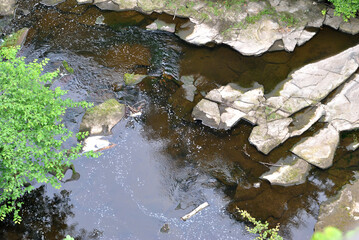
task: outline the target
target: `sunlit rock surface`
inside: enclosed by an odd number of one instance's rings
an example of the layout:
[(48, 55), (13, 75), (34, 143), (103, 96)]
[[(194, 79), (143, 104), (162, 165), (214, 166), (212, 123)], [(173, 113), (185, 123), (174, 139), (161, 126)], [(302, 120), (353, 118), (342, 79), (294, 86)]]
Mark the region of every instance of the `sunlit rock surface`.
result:
[(122, 119), (125, 114), (125, 108), (124, 104), (120, 104), (114, 99), (110, 99), (101, 104), (87, 110), (83, 118), (82, 122), (80, 126), (80, 132), (87, 131), (92, 135), (103, 134), (109, 134), (112, 128)]
[(334, 197), (329, 199), (321, 205), (318, 218), (318, 221), (315, 226), (315, 231), (323, 231), (324, 228), (328, 226), (332, 226), (336, 227), (345, 232), (353, 229), (357, 227), (359, 223), (359, 180), (357, 180), (351, 184), (345, 185), (339, 193)]
[(315, 166), (322, 168), (327, 168), (332, 166), (336, 148), (339, 142), (340, 131), (346, 131), (355, 129), (359, 127), (359, 75), (355, 74), (349, 82), (344, 85), (342, 90), (328, 103), (324, 107), (326, 112), (325, 121), (329, 123), (327, 127), (321, 130), (313, 136), (295, 146), (291, 151)]
[[(244, 119), (255, 124), (260, 115), (256, 113), (261, 101), (264, 100), (262, 87), (248, 91), (244, 93), (240, 90), (236, 89), (234, 85), (229, 84), (211, 91), (197, 104), (192, 113), (193, 118), (197, 120), (201, 120), (204, 125), (219, 129), (231, 129), (239, 120)], [(216, 119), (216, 124), (207, 124), (214, 119)]]
[(0, 3), (0, 16), (3, 15), (1, 16), (12, 15), (14, 12), (15, 8), (16, 0), (1, 0)]
[[(286, 163), (279, 167), (277, 166), (273, 166), (270, 171), (262, 175), (261, 178), (264, 179), (268, 180), (271, 184), (276, 185), (288, 186), (292, 185), (301, 184), (305, 182), (306, 178), (309, 173), (311, 166), (309, 163), (302, 159), (294, 156), (295, 157), (292, 157), (290, 164)], [(279, 164), (279, 162), (276, 163)]]

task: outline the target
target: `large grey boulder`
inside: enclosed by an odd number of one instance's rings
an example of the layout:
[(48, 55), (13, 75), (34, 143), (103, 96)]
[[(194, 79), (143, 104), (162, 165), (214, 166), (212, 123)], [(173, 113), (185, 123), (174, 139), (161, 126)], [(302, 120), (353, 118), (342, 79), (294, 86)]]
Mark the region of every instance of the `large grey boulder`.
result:
[(332, 226), (336, 227), (345, 232), (353, 229), (358, 226), (359, 222), (359, 180), (357, 180), (352, 183), (345, 185), (339, 193), (334, 197), (329, 199), (324, 203), (320, 207), (319, 215), (318, 220), (315, 226), (315, 231), (323, 231), (324, 228), (328, 226)]
[(110, 134), (112, 128), (122, 119), (125, 114), (125, 105), (119, 103), (114, 99), (109, 99), (103, 103), (87, 110), (83, 118), (82, 122), (80, 126), (80, 132), (87, 131), (92, 135), (105, 134)]

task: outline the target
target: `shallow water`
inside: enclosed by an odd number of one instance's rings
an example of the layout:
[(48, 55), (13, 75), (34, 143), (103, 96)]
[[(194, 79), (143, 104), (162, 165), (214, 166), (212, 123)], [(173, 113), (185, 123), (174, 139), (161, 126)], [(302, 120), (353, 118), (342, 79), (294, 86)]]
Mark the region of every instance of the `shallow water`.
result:
[[(170, 16), (154, 14), (147, 16), (130, 12), (103, 12), (92, 6), (78, 6), (72, 0), (51, 9), (36, 4), (29, 15), (21, 17), (14, 23), (14, 27), (31, 26), (29, 38), (21, 53), (31, 60), (37, 58), (50, 58), (46, 71), (60, 68), (64, 59), (76, 72), (72, 75), (66, 75), (56, 80), (52, 87), (60, 87), (69, 91), (67, 96), (77, 100), (86, 100), (97, 104), (112, 97), (131, 106), (145, 102), (141, 118), (126, 117), (113, 130), (113, 135), (107, 138), (118, 145), (114, 148), (104, 151), (102, 156), (96, 159), (81, 158), (74, 163), (81, 176), (79, 180), (66, 182), (59, 191), (46, 186), (24, 198), (23, 223), (16, 226), (7, 221), (0, 226), (0, 239), (61, 239), (67, 234), (82, 239), (254, 239), (244, 231), (244, 222), (235, 220), (230, 213), (236, 205), (247, 210), (259, 219), (281, 224), (281, 233), (288, 239), (308, 239), (312, 234), (320, 203), (335, 193), (342, 185), (350, 180), (358, 163), (358, 152), (347, 153), (345, 148), (352, 136), (344, 133), (336, 155), (335, 165), (329, 170), (325, 171), (315, 169), (309, 174), (307, 183), (291, 187), (270, 186), (267, 182), (257, 179), (269, 169), (265, 164), (292, 157), (288, 150), (301, 138), (292, 138), (266, 156), (258, 152), (247, 140), (252, 128), (249, 123), (241, 122), (232, 130), (225, 132), (216, 131), (191, 121), (190, 112), (195, 103), (202, 99), (200, 94), (233, 81), (243, 88), (248, 88), (261, 83), (268, 94), (293, 70), (308, 63), (333, 55), (358, 43), (359, 38), (324, 28), (308, 43), (296, 49), (294, 53), (280, 52), (267, 53), (259, 57), (245, 57), (225, 46), (199, 47), (186, 44), (172, 34), (159, 31), (147, 31), (142, 28), (158, 17), (171, 21)], [(185, 75), (194, 75), (198, 83), (198, 92), (193, 103), (186, 101), (178, 85), (173, 80)], [(153, 82), (146, 82), (137, 87), (126, 87), (123, 83), (123, 76), (125, 72), (147, 74), (154, 77)], [(84, 112), (81, 108), (67, 112), (64, 123), (73, 131), (77, 131)], [(207, 200), (210, 206), (185, 223), (179, 218)], [(309, 136), (323, 125), (318, 123), (302, 136)], [(106, 25), (95, 25), (96, 17), (104, 15)], [(20, 3), (23, 8), (29, 8), (37, 1), (25, 1)], [(169, 233), (163, 233), (159, 230), (166, 222), (170, 228)], [(256, 183), (262, 184), (258, 189), (252, 186)], [(181, 24), (186, 21), (179, 19), (177, 23)], [(70, 178), (69, 171), (65, 177)]]

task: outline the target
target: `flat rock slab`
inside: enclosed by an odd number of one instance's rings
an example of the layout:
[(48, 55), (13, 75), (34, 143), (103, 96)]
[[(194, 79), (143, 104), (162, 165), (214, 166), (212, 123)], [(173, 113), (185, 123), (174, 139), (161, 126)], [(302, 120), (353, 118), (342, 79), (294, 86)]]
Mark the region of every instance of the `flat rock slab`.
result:
[(345, 51), (334, 56), (315, 63), (309, 64), (297, 70), (291, 74), (288, 81), (284, 84), (283, 88), (279, 91), (278, 95), (267, 99), (266, 104), (271, 107), (292, 114), (304, 108), (317, 103), (324, 99), (327, 95), (349, 78), (358, 68), (359, 64), (359, 44), (357, 46), (350, 48)]
[(359, 222), (359, 180), (357, 180), (351, 184), (345, 185), (339, 193), (334, 197), (329, 199), (324, 203), (320, 207), (319, 215), (318, 220), (315, 226), (315, 231), (323, 231), (324, 228), (328, 226), (332, 226), (336, 227), (345, 232), (353, 229), (358, 226)]
[(280, 167), (272, 167), (272, 169), (268, 172), (262, 175), (260, 178), (268, 180), (272, 185), (277, 185), (286, 186), (297, 185), (301, 184), (305, 182), (311, 168), (311, 165), (306, 161), (298, 157), (293, 157), (292, 161), (290, 164), (286, 164)]
[(329, 122), (339, 131), (345, 131), (355, 129), (359, 127), (359, 74), (355, 74), (349, 82), (344, 85), (342, 90), (328, 103), (325, 106), (326, 116), (324, 121)]
[(330, 124), (326, 128), (322, 129), (315, 135), (306, 139), (302, 142), (294, 146), (291, 150), (296, 155), (310, 163), (320, 168), (325, 169), (331, 167), (333, 163), (334, 154), (336, 149), (339, 142), (339, 138), (340, 136), (338, 131)]
[(125, 113), (125, 105), (119, 103), (114, 99), (109, 99), (103, 103), (87, 110), (82, 120), (80, 127), (80, 132), (88, 131), (91, 135), (104, 134), (110, 134), (113, 127), (124, 117)]
[(249, 142), (254, 145), (255, 145), (258, 150), (265, 154), (267, 154), (276, 147), (288, 139), (290, 135), (288, 127), (292, 120), (291, 118), (286, 118), (273, 121), (254, 127), (249, 138)]
[(201, 120), (204, 125), (214, 128), (218, 129), (221, 121), (221, 118), (219, 109), (218, 104), (212, 101), (206, 99), (202, 99), (194, 108), (192, 114), (192, 115), (195, 120)]

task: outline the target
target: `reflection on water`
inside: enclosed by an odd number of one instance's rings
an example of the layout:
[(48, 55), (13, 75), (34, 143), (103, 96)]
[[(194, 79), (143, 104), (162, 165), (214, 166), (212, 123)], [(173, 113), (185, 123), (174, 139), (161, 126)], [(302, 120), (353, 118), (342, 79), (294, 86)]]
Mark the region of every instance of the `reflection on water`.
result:
[[(82, 158), (75, 162), (76, 170), (82, 175), (79, 180), (65, 183), (61, 191), (41, 188), (25, 198), (26, 206), (23, 210), (24, 222), (17, 226), (5, 221), (0, 227), (2, 236), (7, 239), (60, 239), (68, 233), (80, 239), (253, 239), (245, 231), (243, 222), (235, 220), (228, 212), (233, 212), (236, 206), (245, 209), (258, 218), (282, 225), (281, 232), (287, 239), (309, 239), (312, 233), (320, 203), (335, 192), (350, 179), (359, 159), (357, 152), (348, 154), (345, 149), (350, 137), (343, 134), (341, 144), (336, 154), (334, 167), (326, 171), (315, 169), (310, 173), (307, 183), (297, 186), (287, 187), (271, 186), (268, 182), (257, 179), (269, 169), (265, 163), (273, 163), (291, 156), (288, 150), (301, 138), (292, 138), (266, 156), (257, 151), (247, 140), (252, 128), (250, 124), (241, 121), (234, 129), (224, 132), (212, 130), (192, 121), (190, 115), (193, 105), (202, 98), (201, 94), (226, 83), (235, 82), (245, 89), (259, 83), (264, 86), (268, 94), (293, 70), (308, 63), (334, 54), (358, 43), (358, 36), (350, 36), (325, 28), (310, 42), (290, 53), (282, 52), (267, 53), (259, 57), (245, 57), (225, 46), (210, 48), (185, 44), (172, 34), (155, 31), (147, 31), (142, 28), (158, 17), (166, 21), (172, 20), (169, 16), (156, 14), (147, 16), (133, 12), (114, 13), (100, 10), (93, 6), (78, 5), (72, 0), (48, 9), (32, 0), (19, 2), (21, 8), (30, 9), (32, 14), (21, 17), (14, 23), (14, 27), (28, 26), (32, 28), (27, 43), (22, 53), (30, 59), (47, 57), (51, 60), (46, 70), (59, 68), (65, 59), (76, 73), (72, 75), (66, 75), (56, 80), (52, 87), (60, 87), (69, 91), (67, 96), (77, 100), (86, 100), (97, 104), (112, 97), (131, 106), (141, 101), (146, 104), (140, 118), (127, 118), (115, 127), (109, 140), (118, 145), (110, 149), (97, 159)], [(184, 75), (194, 75), (198, 89), (193, 104), (183, 98), (183, 91), (175, 80)], [(77, 131), (84, 113), (83, 109), (75, 109), (67, 112), (64, 119), (66, 126), (73, 131)], [(147, 74), (153, 77), (135, 87), (124, 86), (123, 77), (125, 72)], [(185, 223), (179, 219), (204, 201), (209, 201), (210, 206)], [(312, 134), (323, 125), (319, 122), (306, 133), (304, 137)], [(96, 18), (102, 15), (107, 25), (95, 25)], [(168, 224), (170, 229), (168, 233), (159, 232), (163, 224)], [(186, 21), (179, 19), (180, 24)]]

